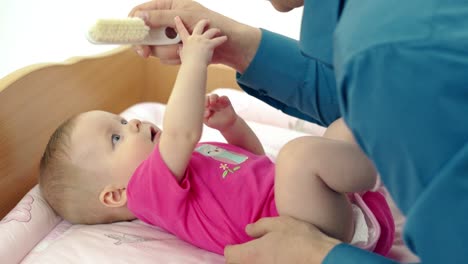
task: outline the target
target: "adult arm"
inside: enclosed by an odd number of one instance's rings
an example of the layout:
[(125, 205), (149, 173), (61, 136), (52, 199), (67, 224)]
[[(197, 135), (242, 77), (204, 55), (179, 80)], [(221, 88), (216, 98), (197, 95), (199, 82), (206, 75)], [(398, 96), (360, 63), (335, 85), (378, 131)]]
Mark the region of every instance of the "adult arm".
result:
[[(385, 20), (379, 20), (381, 14), (363, 10), (362, 5), (349, 5), (346, 9), (364, 13), (353, 13), (353, 17), (359, 17), (363, 21), (382, 21), (377, 23), (354, 24), (344, 20), (336, 46), (338, 93), (343, 106), (344, 117), (363, 150), (371, 157), (380, 173), (382, 180), (406, 218), (404, 239), (409, 248), (420, 258), (422, 263), (464, 263), (468, 257), (468, 229), (465, 222), (468, 217), (468, 187), (467, 183), (468, 159), (468, 104), (467, 82), (468, 62), (468, 34), (465, 29), (468, 25), (468, 11), (463, 1), (423, 1), (428, 5), (421, 10), (421, 0), (394, 9)], [(388, 10), (395, 4), (388, 2), (375, 2), (380, 10)]]
[(261, 41), (256, 53), (245, 72), (237, 74), (237, 80), (242, 89), (251, 95), (290, 115), (322, 125), (327, 126), (341, 116), (337, 99), (334, 70), (330, 65), (312, 57), (307, 56), (302, 52), (298, 41), (266, 30), (262, 29)]
[[(228, 40), (214, 51), (212, 62), (224, 64), (234, 68), (238, 73), (238, 83), (249, 94), (290, 115), (322, 125), (327, 126), (340, 116), (340, 110), (337, 102), (334, 72), (331, 65), (313, 57), (302, 53), (298, 41), (280, 35), (243, 24), (210, 10), (196, 2), (187, 0), (155, 0), (137, 6), (130, 12), (130, 16), (142, 17), (149, 26), (154, 27), (167, 26), (174, 27), (173, 17), (177, 16), (181, 17), (189, 31), (193, 28), (196, 22), (201, 19), (209, 19), (212, 27), (219, 28), (223, 34), (227, 36)], [(159, 57), (163, 63), (174, 64), (181, 63), (177, 54), (177, 45), (168, 45), (170, 46), (134, 47), (143, 57), (154, 56)]]
[[(404, 240), (409, 247), (421, 259), (422, 263), (461, 263), (467, 259), (468, 233), (466, 222), (468, 215), (468, 188), (466, 182), (466, 175), (468, 160), (468, 123), (465, 115), (468, 111), (468, 96), (466, 92), (466, 75), (468, 64), (464, 58), (468, 53), (468, 38), (441, 42), (441, 39), (424, 38), (419, 41), (411, 41), (378, 46), (358, 54), (345, 63), (346, 70), (339, 80), (344, 80), (340, 92), (343, 101), (348, 98), (344, 104), (344, 117), (364, 151), (372, 158), (384, 182), (398, 206), (407, 217), (405, 227)], [(332, 253), (337, 258), (344, 254), (340, 252)]]
[(312, 224), (289, 217), (283, 216), (278, 217), (262, 218), (255, 223), (247, 226), (245, 231), (251, 236), (258, 239), (239, 245), (229, 246), (225, 248), (224, 254), (226, 258), (226, 263), (239, 264), (287, 263), (310, 264), (322, 263), (326, 264), (345, 263), (364, 263), (391, 264), (398, 263), (391, 260), (367, 251), (362, 250), (343, 243), (333, 238), (327, 236), (320, 231)]
[(329, 252), (325, 258), (322, 263), (325, 264), (338, 264), (343, 263), (356, 264), (361, 263), (384, 264), (393, 264), (400, 263), (393, 260), (374, 253), (369, 251), (363, 250), (359, 248), (349, 245), (350, 244), (341, 243), (336, 246)]

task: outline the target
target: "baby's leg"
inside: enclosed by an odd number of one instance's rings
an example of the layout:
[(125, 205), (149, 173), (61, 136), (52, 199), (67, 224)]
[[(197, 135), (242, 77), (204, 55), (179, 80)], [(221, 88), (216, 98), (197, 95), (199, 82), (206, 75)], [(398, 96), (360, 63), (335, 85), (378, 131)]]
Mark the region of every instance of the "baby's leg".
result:
[(354, 225), (351, 205), (346, 195), (349, 192), (356, 192), (372, 188), (374, 183), (371, 179), (376, 177), (373, 165), (356, 145), (348, 142), (318, 137), (303, 137), (294, 140), (285, 145), (278, 155), (276, 166), (275, 187), (275, 199), (277, 208), (280, 215), (286, 215), (312, 223), (327, 234), (346, 242), (351, 240), (354, 230)]

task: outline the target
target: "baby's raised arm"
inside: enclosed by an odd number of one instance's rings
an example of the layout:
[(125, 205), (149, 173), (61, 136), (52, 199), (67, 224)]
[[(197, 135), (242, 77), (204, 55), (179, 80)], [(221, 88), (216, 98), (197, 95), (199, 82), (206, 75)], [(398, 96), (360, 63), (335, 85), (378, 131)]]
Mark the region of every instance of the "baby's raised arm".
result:
[(203, 124), (203, 117), (205, 100), (206, 88), (207, 67), (211, 61), (213, 50), (226, 41), (227, 36), (215, 37), (219, 33), (219, 29), (213, 28), (205, 30), (209, 23), (207, 20), (201, 20), (195, 27), (191, 36), (188, 32), (179, 17), (176, 17), (175, 22), (179, 35), (183, 43), (183, 48), (179, 50), (180, 57), (182, 62), (177, 77), (175, 84), (168, 101), (163, 122), (164, 131), (161, 135), (159, 145), (159, 149), (163, 160), (180, 183), (193, 151), (201, 136)]

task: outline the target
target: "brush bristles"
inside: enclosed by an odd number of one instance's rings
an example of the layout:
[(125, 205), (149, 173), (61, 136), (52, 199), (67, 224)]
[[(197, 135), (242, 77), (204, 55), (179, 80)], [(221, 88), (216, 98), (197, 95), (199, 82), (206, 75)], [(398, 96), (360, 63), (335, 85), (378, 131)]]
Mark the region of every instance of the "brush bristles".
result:
[(102, 19), (98, 20), (94, 26), (89, 30), (88, 34), (91, 39), (96, 42), (115, 43), (123, 43), (138, 42), (144, 40), (148, 34), (150, 29), (145, 24), (143, 20), (138, 18), (127, 18), (125, 19)]

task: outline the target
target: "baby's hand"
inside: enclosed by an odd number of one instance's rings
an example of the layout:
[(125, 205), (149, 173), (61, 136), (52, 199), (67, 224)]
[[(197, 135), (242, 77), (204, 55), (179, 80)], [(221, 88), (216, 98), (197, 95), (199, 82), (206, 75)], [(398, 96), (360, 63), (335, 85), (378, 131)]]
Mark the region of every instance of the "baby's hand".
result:
[(227, 40), (227, 36), (222, 36), (214, 37), (221, 32), (218, 28), (211, 28), (205, 31), (205, 28), (209, 25), (209, 21), (206, 19), (199, 21), (195, 26), (193, 30), (192, 35), (189, 34), (183, 23), (178, 15), (175, 19), (175, 25), (183, 44), (183, 46), (179, 48), (179, 55), (182, 62), (190, 60), (193, 60), (197, 63), (206, 63), (207, 66), (211, 61), (214, 49), (222, 44)]
[(204, 124), (212, 128), (222, 131), (234, 124), (238, 117), (238, 116), (234, 110), (228, 97), (224, 96), (219, 97), (217, 94), (211, 94), (206, 96), (204, 118)]

